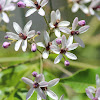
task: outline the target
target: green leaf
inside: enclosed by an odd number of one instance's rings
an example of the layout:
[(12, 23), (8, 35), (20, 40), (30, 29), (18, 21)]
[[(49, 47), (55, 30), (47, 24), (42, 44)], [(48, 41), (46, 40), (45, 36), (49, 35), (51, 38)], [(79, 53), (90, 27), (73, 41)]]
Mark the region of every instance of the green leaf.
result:
[(99, 74), (100, 76), (100, 68), (98, 69), (88, 69), (82, 70), (76, 73), (70, 77), (65, 78), (61, 79), (61, 81), (60, 82), (65, 84), (69, 86), (74, 90), (76, 91), (74, 92), (81, 93), (85, 93), (85, 89), (89, 86), (95, 86), (96, 84), (96, 79), (95, 81), (96, 74)]

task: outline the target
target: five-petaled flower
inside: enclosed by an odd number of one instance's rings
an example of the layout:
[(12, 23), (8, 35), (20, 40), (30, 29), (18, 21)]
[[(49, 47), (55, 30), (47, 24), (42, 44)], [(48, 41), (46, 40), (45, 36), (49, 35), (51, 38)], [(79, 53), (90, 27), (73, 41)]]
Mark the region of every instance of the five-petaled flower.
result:
[(65, 27), (71, 24), (69, 23), (71, 22), (65, 21), (60, 21), (61, 19), (61, 14), (59, 10), (56, 10), (56, 12), (54, 11), (51, 12), (51, 23), (50, 21), (49, 26), (52, 28), (50, 29), (54, 29), (55, 35), (58, 37), (62, 36), (61, 35), (59, 28), (61, 27)]
[(76, 30), (76, 29), (78, 25), (78, 17), (76, 17), (73, 22), (72, 25), (72, 29), (71, 29), (64, 27), (60, 27), (60, 31), (61, 29), (64, 33), (69, 34), (70, 34), (71, 37), (75, 37), (74, 38), (77, 43), (79, 43), (80, 46), (84, 48), (85, 46), (83, 42), (78, 36), (78, 35), (83, 33), (87, 31), (88, 30), (90, 26), (88, 25), (83, 26), (78, 29), (80, 30)]
[[(32, 21), (31, 20), (25, 25), (24, 29), (22, 30), (21, 27), (16, 22), (13, 22), (13, 26), (16, 32), (17, 32), (17, 34), (14, 33), (12, 32), (6, 32), (7, 35), (10, 38), (15, 40), (17, 40), (16, 44), (15, 44), (15, 51), (18, 51), (21, 44), (22, 43), (22, 49), (25, 52), (27, 47), (27, 39), (34, 37), (35, 34), (35, 30), (29, 31), (32, 24)], [(19, 34), (17, 35), (17, 34)]]

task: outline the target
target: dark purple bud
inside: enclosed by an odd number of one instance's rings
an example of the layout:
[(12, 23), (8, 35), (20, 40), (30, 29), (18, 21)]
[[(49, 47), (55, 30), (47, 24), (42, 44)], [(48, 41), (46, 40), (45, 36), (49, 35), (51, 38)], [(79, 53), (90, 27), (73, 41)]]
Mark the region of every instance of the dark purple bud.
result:
[(31, 51), (34, 52), (37, 50), (37, 47), (35, 43), (34, 42), (31, 46)]
[(67, 59), (64, 63), (65, 66), (69, 66), (70, 64), (70, 63)]
[(4, 42), (2, 46), (2, 47), (7, 48), (9, 47), (11, 43), (9, 42)]
[(24, 2), (20, 1), (17, 3), (18, 7), (23, 8), (27, 7), (26, 6), (26, 4)]
[(82, 20), (78, 22), (78, 25), (81, 26), (85, 26), (86, 24), (85, 20)]
[(32, 74), (34, 78), (35, 77), (37, 76), (37, 72), (34, 71)]
[(61, 39), (57, 39), (56, 42), (58, 45), (61, 44), (62, 40), (61, 42)]
[(8, 36), (4, 36), (5, 39), (8, 39)]
[(37, 31), (37, 34), (40, 35), (42, 33), (39, 31)]

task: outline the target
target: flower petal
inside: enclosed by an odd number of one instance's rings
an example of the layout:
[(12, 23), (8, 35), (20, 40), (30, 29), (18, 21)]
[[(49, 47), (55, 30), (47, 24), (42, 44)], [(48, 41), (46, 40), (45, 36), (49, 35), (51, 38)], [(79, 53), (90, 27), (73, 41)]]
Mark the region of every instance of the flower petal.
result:
[(56, 64), (60, 62), (63, 56), (61, 55), (63, 54), (59, 54), (56, 58), (55, 57), (54, 64)]
[(22, 77), (22, 80), (31, 87), (33, 88), (33, 86), (34, 82), (31, 80), (25, 77)]
[(96, 89), (92, 86), (89, 86), (88, 89), (91, 93), (95, 93)]
[(34, 13), (34, 12), (38, 10), (35, 8), (31, 8), (33, 9), (30, 9), (26, 12), (25, 17), (27, 17)]
[(74, 12), (74, 13), (78, 11), (79, 7), (79, 4), (75, 3), (74, 4), (72, 7), (72, 12)]
[(47, 90), (48, 97), (49, 95), (52, 99), (57, 100), (58, 100), (58, 96), (52, 91), (48, 89)]
[(38, 4), (40, 4), (41, 0), (37, 0)]
[(92, 100), (94, 98), (92, 93), (87, 89), (86, 90), (86, 95)]
[(44, 75), (43, 74), (39, 74), (35, 77), (35, 81), (38, 83), (42, 81), (45, 81)]
[(26, 96), (26, 100), (28, 100), (32, 95), (35, 90), (34, 88), (31, 88), (28, 92)]
[(8, 15), (4, 12), (2, 12), (2, 18), (4, 22), (9, 23), (9, 19)]
[(44, 50), (42, 54), (42, 57), (45, 59), (47, 59), (49, 55), (49, 51)]
[(73, 32), (76, 28), (78, 24), (78, 17), (76, 17), (73, 22), (72, 25), (72, 30)]
[(74, 38), (77, 43), (79, 43), (80, 46), (84, 48), (85, 46), (83, 42), (79, 37), (75, 35)]
[(66, 52), (65, 54), (69, 59), (76, 60), (77, 59), (76, 55), (72, 54), (74, 53)]
[(64, 34), (62, 37), (62, 48), (63, 50), (66, 46), (66, 36)]
[(27, 46), (27, 40), (23, 40), (22, 43), (22, 49), (25, 53)]
[(100, 97), (100, 87), (99, 87), (96, 92), (95, 96), (96, 98)]
[(100, 79), (98, 74), (96, 74), (96, 88), (99, 88), (100, 86)]
[(61, 21), (58, 25), (58, 27), (69, 26), (70, 24), (70, 22), (68, 21)]
[(73, 50), (77, 48), (79, 44), (77, 43), (73, 43), (72, 45), (68, 46), (68, 51), (69, 51)]
[(72, 46), (73, 40), (73, 36), (69, 36), (69, 37), (66, 44), (66, 48), (68, 48), (71, 44)]
[(51, 14), (51, 21), (54, 25), (56, 22), (56, 15), (55, 11), (52, 11)]
[(22, 42), (22, 40), (18, 40), (15, 44), (15, 51), (18, 51), (20, 46)]
[(31, 30), (33, 31), (29, 31), (27, 37), (27, 38), (31, 38), (35, 36), (35, 30)]
[(55, 45), (51, 45), (50, 48), (54, 53), (59, 54), (60, 52), (60, 48)]
[(39, 46), (45, 48), (45, 45), (41, 42), (35, 43)]
[(60, 80), (61, 79), (58, 78), (54, 79), (48, 82), (48, 87), (51, 87), (56, 85)]
[(49, 26), (52, 28), (56, 28), (55, 27), (52, 22), (50, 24), (49, 22)]
[(42, 100), (42, 99), (37, 93), (37, 100)]
[(59, 32), (59, 29), (55, 29), (54, 32), (55, 30), (55, 34), (58, 38), (59, 37), (61, 36), (60, 30)]
[(45, 12), (41, 7), (38, 11), (38, 13), (42, 16), (46, 15), (45, 14)]
[(48, 86), (48, 82), (43, 81), (39, 83), (39, 87), (47, 87)]
[(26, 33), (26, 35), (29, 31), (32, 24), (32, 20), (31, 20), (28, 22), (27, 23), (24, 27), (24, 33)]
[(88, 7), (87, 7), (84, 5), (80, 5), (80, 9), (86, 14), (90, 14), (89, 13)]
[(44, 39), (47, 47), (48, 45), (49, 41), (50, 43), (50, 38), (48, 32), (46, 31), (44, 31)]
[(47, 4), (49, 0), (43, 0), (41, 3), (41, 7), (43, 7)]
[(39, 95), (42, 99), (46, 99), (46, 95), (44, 93), (41, 88), (38, 88), (36, 89)]
[(70, 34), (71, 30), (69, 28), (65, 27), (59, 27), (59, 30), (64, 33), (69, 34)]
[(85, 32), (91, 27), (88, 25), (86, 25), (82, 27), (79, 29), (79, 32), (80, 34)]
[(61, 18), (61, 14), (59, 10), (57, 8), (56, 13), (56, 20), (60, 20)]
[(15, 22), (13, 22), (13, 27), (18, 34), (21, 33), (23, 33), (21, 27)]
[(62, 95), (59, 100), (63, 100), (64, 96), (65, 95)]

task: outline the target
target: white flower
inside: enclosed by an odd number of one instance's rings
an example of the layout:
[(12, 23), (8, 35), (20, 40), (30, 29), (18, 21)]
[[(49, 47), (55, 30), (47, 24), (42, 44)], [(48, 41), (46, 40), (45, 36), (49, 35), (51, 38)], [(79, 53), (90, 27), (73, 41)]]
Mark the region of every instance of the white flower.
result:
[(65, 95), (62, 95), (59, 100), (63, 100), (64, 96)]
[(62, 27), (64, 27), (70, 25), (70, 22), (66, 21), (60, 21), (61, 19), (61, 14), (59, 10), (56, 10), (56, 12), (54, 11), (51, 12), (51, 23), (50, 21), (49, 25), (53, 30), (54, 28), (55, 35), (58, 37), (62, 36), (61, 35), (59, 28)]
[[(64, 53), (69, 59), (76, 60), (77, 58), (73, 53), (67, 52), (76, 49), (78, 47), (78, 43), (73, 43), (73, 37), (72, 36), (69, 36), (69, 37), (67, 41), (65, 35), (62, 36), (62, 47), (61, 48), (55, 45), (52, 45), (50, 47), (52, 51), (57, 54), (60, 54), (55, 58), (54, 62), (56, 64), (60, 62), (60, 60), (62, 59)], [(72, 44), (73, 43), (73, 44)]]
[[(37, 91), (39, 96), (43, 99), (46, 99), (46, 95), (44, 93), (41, 88), (43, 87), (47, 87), (48, 85), (48, 83), (44, 81), (39, 82), (35, 80), (34, 82), (31, 80), (27, 78), (23, 77), (22, 80), (27, 84), (30, 86), (30, 90), (28, 92), (26, 96), (26, 100), (27, 100), (31, 97), (35, 90)], [(39, 79), (38, 77), (37, 79)]]
[[(42, 0), (37, 0), (36, 2), (30, 1), (32, 0), (26, 0), (28, 1), (25, 0), (26, 6), (34, 7), (30, 9), (26, 12), (25, 17), (27, 17), (34, 13), (35, 11), (39, 11), (37, 12), (42, 16), (46, 15), (45, 14), (45, 10), (44, 12), (43, 7), (47, 4), (49, 0), (44, 0), (40, 1)], [(27, 4), (28, 2), (28, 6)]]
[(85, 46), (83, 42), (78, 36), (78, 35), (83, 33), (87, 31), (89, 29), (89, 25), (82, 26), (82, 27), (78, 29), (80, 30), (76, 30), (76, 28), (78, 24), (78, 17), (76, 17), (73, 22), (72, 25), (72, 29), (70, 29), (65, 27), (61, 27), (60, 30), (65, 33), (68, 34), (70, 34), (71, 37), (75, 37), (74, 38), (77, 43), (79, 43), (80, 46), (84, 48)]
[(41, 43), (43, 42), (38, 42), (37, 45), (44, 48), (46, 49), (43, 51), (42, 57), (45, 59), (47, 59), (49, 55), (49, 52), (51, 44), (49, 35), (47, 31), (46, 32), (45, 30), (44, 35), (45, 44)]
[(74, 13), (78, 11), (79, 7), (85, 14), (87, 14), (89, 13), (88, 6), (87, 8), (84, 4), (88, 3), (92, 0), (72, 0), (74, 4), (73, 4), (72, 8), (72, 12), (74, 12)]
[[(7, 14), (6, 15), (6, 11), (11, 11), (15, 10), (15, 6), (16, 7), (13, 3), (9, 2), (9, 0), (0, 0), (0, 22), (2, 19), (5, 23), (9, 23), (9, 18)], [(7, 1), (7, 2), (6, 3), (6, 1)]]
[[(14, 33), (13, 32), (6, 32), (6, 33), (8, 37), (15, 40), (19, 40), (16, 42), (16, 44), (15, 44), (15, 51), (18, 51), (19, 50), (19, 48), (22, 42), (22, 50), (25, 52), (27, 47), (27, 40), (28, 38), (32, 38), (35, 35), (35, 30), (29, 31), (32, 24), (32, 21), (31, 20), (25, 26), (23, 30), (21, 28), (16, 22), (13, 22), (13, 26), (16, 32), (17, 32), (17, 34)], [(18, 35), (17, 35), (18, 34)]]

